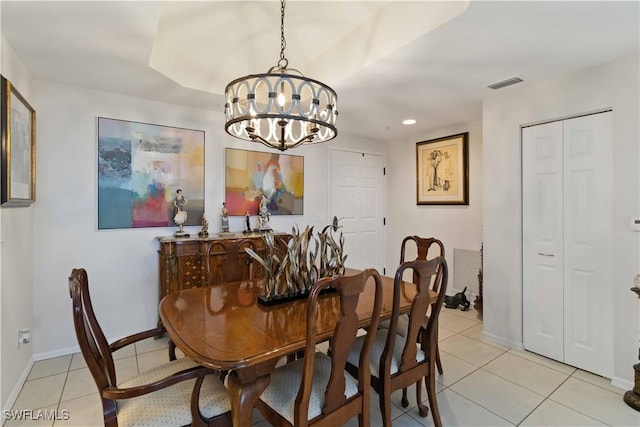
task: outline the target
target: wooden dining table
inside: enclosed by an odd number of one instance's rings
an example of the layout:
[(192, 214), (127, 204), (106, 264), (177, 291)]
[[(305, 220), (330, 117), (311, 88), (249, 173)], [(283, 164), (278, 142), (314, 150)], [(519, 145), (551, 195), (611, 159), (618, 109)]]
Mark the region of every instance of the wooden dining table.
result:
[[(305, 299), (265, 306), (256, 301), (263, 290), (263, 280), (228, 283), (209, 287), (194, 288), (171, 293), (163, 298), (159, 307), (160, 317), (170, 337), (178, 348), (188, 357), (201, 364), (217, 370), (229, 371), (228, 386), (231, 403), (233, 423), (235, 427), (250, 426), (254, 404), (269, 383), (270, 373), (280, 359), (304, 349), (306, 338), (306, 325), (307, 303)], [(327, 340), (332, 336), (339, 310), (339, 297), (335, 294), (328, 294), (320, 297), (317, 324), (317, 341)], [(374, 286), (372, 281), (366, 287), (359, 301), (357, 311), (359, 320), (364, 327), (372, 316)], [(381, 320), (390, 318), (392, 313), (393, 292), (394, 282), (393, 278), (382, 276), (383, 298)], [(401, 282), (400, 312), (408, 312), (416, 289), (412, 283)], [(360, 270), (346, 269), (345, 275), (357, 274)], [(430, 290), (432, 302), (436, 297), (436, 293)]]

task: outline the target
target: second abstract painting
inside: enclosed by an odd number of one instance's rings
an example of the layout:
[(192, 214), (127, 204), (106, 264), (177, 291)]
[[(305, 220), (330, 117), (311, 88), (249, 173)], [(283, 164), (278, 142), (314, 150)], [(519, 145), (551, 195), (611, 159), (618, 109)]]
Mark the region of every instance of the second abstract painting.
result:
[(285, 154), (252, 151), (227, 148), (225, 154), (225, 200), (229, 215), (254, 215), (258, 213), (259, 203), (263, 193), (268, 199), (268, 210), (271, 215), (303, 215), (304, 183), (304, 156), (284, 155)]

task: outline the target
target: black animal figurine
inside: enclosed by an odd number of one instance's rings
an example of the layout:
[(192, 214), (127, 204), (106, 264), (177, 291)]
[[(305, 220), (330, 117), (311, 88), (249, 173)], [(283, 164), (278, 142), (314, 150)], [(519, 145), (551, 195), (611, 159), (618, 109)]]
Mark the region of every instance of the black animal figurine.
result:
[(465, 287), (462, 292), (457, 293), (453, 296), (445, 296), (445, 308), (452, 308), (456, 309), (460, 305), (462, 305), (461, 311), (465, 311), (469, 310), (470, 303), (465, 294), (467, 287)]

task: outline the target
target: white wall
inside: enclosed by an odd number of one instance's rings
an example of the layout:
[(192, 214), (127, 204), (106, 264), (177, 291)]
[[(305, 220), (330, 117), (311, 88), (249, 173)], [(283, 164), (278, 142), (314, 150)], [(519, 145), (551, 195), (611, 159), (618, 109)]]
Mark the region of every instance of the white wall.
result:
[(613, 381), (621, 385), (630, 385), (632, 378), (632, 365), (637, 362), (638, 342), (638, 305), (629, 289), (634, 276), (639, 270), (639, 234), (630, 230), (630, 219), (640, 213), (638, 189), (640, 178), (638, 163), (640, 142), (638, 122), (640, 116), (639, 101), (639, 57), (635, 56), (527, 87), (513, 87), (483, 103), (483, 152), (484, 211), (483, 215), (484, 237), (484, 332), (514, 347), (522, 346), (521, 171), (520, 126), (526, 124), (608, 108), (613, 108), (613, 255), (613, 274), (609, 283), (602, 284), (603, 293), (610, 289), (614, 308), (613, 331), (614, 354)]
[[(228, 136), (223, 130), (223, 116), (220, 112), (198, 110), (101, 92), (36, 81), (34, 87), (38, 113), (38, 201), (35, 206), (34, 325), (34, 349), (36, 359), (69, 352), (77, 347), (73, 329), (67, 279), (73, 267), (87, 268), (94, 308), (108, 338), (114, 338), (155, 326), (157, 319), (158, 296), (157, 247), (154, 237), (171, 235), (176, 228), (97, 230), (97, 151), (96, 120), (97, 116), (205, 130), (205, 211), (210, 222), (210, 232), (219, 231), (218, 212), (224, 197), (224, 146), (261, 150), (258, 144), (251, 145)], [(382, 145), (340, 135), (333, 142), (295, 149), (295, 155), (305, 155), (305, 200), (303, 216), (273, 216), (270, 223), (276, 230), (289, 231), (295, 222), (302, 228), (307, 224), (328, 225), (328, 146), (356, 148), (363, 147), (382, 152)], [(244, 217), (231, 217), (230, 230), (243, 230)], [(199, 227), (186, 227), (187, 231), (197, 233)]]
[[(472, 297), (477, 290), (477, 283), (454, 285), (453, 280), (453, 248), (479, 251), (482, 243), (482, 214), (483, 198), (482, 175), (482, 161), (483, 145), (481, 121), (475, 121), (451, 127), (437, 130), (392, 143), (389, 155), (387, 172), (388, 178), (388, 203), (389, 207), (387, 241), (387, 275), (393, 275), (399, 263), (401, 240), (408, 235), (439, 238), (444, 243), (449, 269), (449, 285), (447, 293), (452, 294), (469, 285), (466, 296), (472, 301)], [(416, 205), (416, 143), (469, 131), (469, 206), (443, 205)]]
[[(17, 345), (17, 333), (19, 329), (32, 327), (33, 275), (33, 217), (34, 207), (24, 207), (22, 208), (0, 208), (0, 329), (0, 402), (4, 410), (7, 402), (13, 399), (17, 393), (16, 385), (21, 383), (21, 377), (29, 366), (33, 353), (32, 344)], [(1, 41), (1, 72), (30, 103), (38, 111), (32, 95), (30, 74), (13, 50), (3, 35)]]

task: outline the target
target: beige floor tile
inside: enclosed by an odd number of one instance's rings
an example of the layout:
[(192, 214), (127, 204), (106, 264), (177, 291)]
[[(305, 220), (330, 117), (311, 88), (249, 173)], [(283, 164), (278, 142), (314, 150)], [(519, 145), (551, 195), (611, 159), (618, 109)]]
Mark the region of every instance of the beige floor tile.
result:
[(489, 362), (504, 353), (503, 351), (462, 335), (459, 334), (438, 343), (441, 352), (444, 351), (453, 355), (467, 362), (479, 367)]
[(436, 381), (441, 384), (447, 387), (458, 381), (479, 368), (444, 351), (440, 352), (443, 369), (443, 375), (436, 375)]
[(520, 357), (522, 357), (545, 366), (559, 371), (571, 375), (576, 369), (576, 368), (537, 354), (527, 351), (522, 351), (514, 349), (510, 349), (509, 352)]
[(58, 403), (63, 390), (67, 373), (62, 373), (47, 377), (26, 381), (21, 390), (12, 409), (35, 409), (48, 407)]
[(460, 333), (463, 335), (481, 342), (504, 351), (510, 350), (510, 347), (506, 346), (483, 335), (483, 325), (479, 324)]
[(533, 426), (537, 427), (542, 426), (574, 426), (578, 427), (587, 426), (603, 426), (604, 424), (596, 420), (560, 404), (550, 400), (546, 400), (527, 417), (519, 426)]
[[(437, 394), (439, 412), (442, 425), (447, 426), (491, 427), (504, 426), (513, 426), (511, 423), (450, 389), (447, 389)], [(430, 411), (429, 416), (425, 419), (419, 418), (423, 421), (421, 425), (430, 426), (435, 425)], [(393, 425), (396, 426), (394, 421)]]
[(69, 372), (62, 396), (61, 401), (66, 401), (91, 394), (98, 392), (97, 386), (88, 368), (83, 368)]
[(72, 359), (71, 364), (69, 370), (74, 370), (84, 368), (88, 367), (87, 366), (86, 361), (81, 353), (76, 353), (72, 355)]
[(447, 329), (441, 325), (439, 325), (438, 330), (438, 340), (439, 342), (458, 334), (458, 332), (453, 331), (449, 329)]
[(585, 371), (578, 369), (577, 368), (572, 377), (591, 383), (623, 396), (626, 390), (621, 389), (612, 385), (610, 379)]
[(480, 369), (449, 387), (452, 390), (514, 424), (518, 424), (544, 400), (544, 397), (481, 369)]
[(137, 356), (138, 362), (138, 368), (139, 372), (142, 372), (148, 370), (165, 363), (169, 362), (168, 350), (164, 349), (154, 351), (141, 354)]
[(548, 396), (551, 393), (564, 381), (570, 376), (554, 370), (507, 352), (492, 361), (483, 367), (483, 369), (521, 386), (544, 396)]
[[(112, 353), (114, 360), (117, 360), (136, 356), (135, 345), (131, 345)], [(86, 361), (81, 353), (74, 353), (69, 370), (75, 370), (87, 367)]]
[(176, 354), (176, 358), (181, 358), (185, 357), (185, 355), (180, 349), (176, 348), (175, 352)]
[[(419, 415), (417, 404), (417, 398), (415, 389), (415, 385), (411, 385), (407, 390), (408, 407), (403, 408), (401, 403), (402, 395), (402, 390), (397, 390), (392, 393), (391, 398), (392, 406), (395, 406), (405, 412), (411, 414), (415, 418), (422, 419)], [(425, 385), (423, 380), (422, 385), (422, 400), (428, 407), (428, 396)], [(444, 386), (436, 381), (436, 394), (443, 390)], [(395, 418), (392, 411), (392, 418)]]
[(56, 404), (30, 412), (14, 413), (10, 413), (10, 417), (3, 413), (3, 420), (6, 420), (3, 426), (6, 427), (49, 427), (53, 426), (57, 404)]
[(63, 426), (88, 427), (99, 427), (104, 425), (102, 405), (98, 392), (92, 394), (66, 401), (60, 403), (60, 409), (69, 411), (69, 418), (66, 420), (55, 421), (54, 427)]
[[(427, 419), (428, 418), (423, 418), (419, 417), (419, 420), (415, 419), (411, 414), (405, 413), (396, 418), (393, 419), (392, 422), (393, 427), (419, 427), (423, 426)], [(416, 417), (418, 414), (416, 410)]]
[(127, 357), (129, 358), (119, 359), (114, 361), (115, 366), (116, 370), (117, 383), (119, 384), (137, 375), (138, 375), (138, 365), (136, 357)]
[(478, 325), (481, 321), (468, 319), (457, 315), (452, 314), (448, 312), (443, 310), (440, 314), (438, 319), (439, 325), (447, 329), (452, 330), (456, 332), (461, 332), (474, 326)]
[(67, 355), (39, 361), (35, 362), (28, 376), (27, 380), (30, 380), (67, 372), (71, 362), (71, 355)]
[[(443, 311), (446, 310), (446, 312), (476, 322), (482, 322), (482, 315), (476, 310), (472, 308), (466, 311), (462, 311), (459, 306), (459, 308), (455, 310), (453, 309), (446, 309), (446, 307), (443, 307)], [(473, 301), (472, 304), (473, 307)]]
[(619, 394), (607, 390), (603, 388), (575, 378), (570, 378), (548, 398), (606, 424), (614, 426), (636, 426), (640, 425), (640, 413), (632, 409), (624, 403)]
[(165, 336), (159, 339), (150, 338), (140, 341), (135, 344), (136, 351), (138, 355), (145, 353), (156, 351), (162, 349), (167, 349), (168, 345), (169, 337), (165, 333)]
[(133, 344), (120, 349), (117, 351), (112, 353), (112, 358), (113, 356), (114, 360), (135, 356), (136, 355), (136, 351), (135, 344)]

